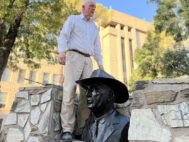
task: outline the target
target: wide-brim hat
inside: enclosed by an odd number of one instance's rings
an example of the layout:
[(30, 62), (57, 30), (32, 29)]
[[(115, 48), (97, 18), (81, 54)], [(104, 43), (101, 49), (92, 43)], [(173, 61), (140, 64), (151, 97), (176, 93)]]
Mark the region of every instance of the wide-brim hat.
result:
[(87, 89), (87, 86), (93, 84), (97, 82), (102, 83), (107, 85), (114, 91), (115, 103), (123, 103), (127, 101), (129, 97), (128, 89), (127, 88), (123, 83), (118, 80), (117, 80), (112, 76), (107, 73), (103, 70), (101, 69), (100, 69), (93, 71), (93, 72), (90, 78), (80, 79), (82, 80), (77, 80), (76, 83), (77, 83), (84, 88)]

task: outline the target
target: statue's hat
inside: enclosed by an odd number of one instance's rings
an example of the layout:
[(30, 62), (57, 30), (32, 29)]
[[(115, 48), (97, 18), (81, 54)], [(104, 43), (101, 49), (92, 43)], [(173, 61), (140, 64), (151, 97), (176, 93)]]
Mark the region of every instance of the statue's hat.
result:
[(87, 89), (88, 85), (91, 85), (98, 82), (101, 83), (108, 85), (114, 92), (115, 98), (115, 103), (123, 103), (127, 101), (129, 97), (128, 89), (127, 88), (123, 83), (118, 80), (117, 80), (112, 76), (107, 73), (103, 70), (102, 69), (98, 69), (94, 71), (93, 72), (90, 78), (80, 79), (82, 80), (77, 80), (76, 83), (77, 83), (84, 88)]

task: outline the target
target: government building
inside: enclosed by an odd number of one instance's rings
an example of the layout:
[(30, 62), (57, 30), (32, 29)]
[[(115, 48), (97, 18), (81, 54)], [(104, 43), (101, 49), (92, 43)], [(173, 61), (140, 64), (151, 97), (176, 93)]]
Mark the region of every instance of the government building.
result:
[[(112, 75), (119, 80), (125, 84), (126, 84), (131, 76), (133, 69), (137, 67), (133, 59), (134, 53), (137, 48), (141, 48), (145, 40), (146, 32), (152, 27), (151, 23), (145, 21), (132, 16), (130, 16), (115, 10), (112, 10), (112, 18), (111, 22), (107, 25), (103, 27), (99, 27), (101, 44), (102, 49), (103, 61), (105, 71)], [(14, 72), (7, 68), (5, 70), (3, 74), (1, 82), (0, 95), (0, 126), (2, 121), (10, 111), (13, 102), (15, 97), (16, 91), (18, 93), (19, 87), (40, 86), (42, 85), (35, 82), (44, 83), (48, 83), (51, 84), (62, 85), (61, 80), (60, 82), (60, 77), (63, 71), (63, 66), (58, 64), (54, 65), (50, 65), (45, 61), (41, 61), (41, 68), (36, 70), (31, 70), (27, 68), (27, 66), (21, 63), (19, 66), (20, 68), (18, 71)], [(97, 69), (98, 67), (96, 63), (93, 58), (94, 69)], [(25, 79), (33, 80), (34, 82)]]

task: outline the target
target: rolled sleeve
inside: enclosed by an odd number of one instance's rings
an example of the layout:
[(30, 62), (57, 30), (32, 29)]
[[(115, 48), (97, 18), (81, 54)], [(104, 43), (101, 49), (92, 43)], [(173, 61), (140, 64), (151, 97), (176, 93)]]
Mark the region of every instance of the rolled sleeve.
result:
[(69, 16), (63, 27), (60, 33), (60, 35), (58, 39), (58, 52), (61, 53), (59, 52), (64, 52), (65, 50), (68, 46), (67, 47), (68, 41), (70, 38), (71, 31), (73, 26), (73, 22), (72, 18), (73, 19), (71, 15), (70, 18)]
[(94, 58), (99, 66), (103, 65), (102, 57), (101, 52), (101, 47), (99, 34), (97, 34), (94, 45), (95, 46), (94, 53)]

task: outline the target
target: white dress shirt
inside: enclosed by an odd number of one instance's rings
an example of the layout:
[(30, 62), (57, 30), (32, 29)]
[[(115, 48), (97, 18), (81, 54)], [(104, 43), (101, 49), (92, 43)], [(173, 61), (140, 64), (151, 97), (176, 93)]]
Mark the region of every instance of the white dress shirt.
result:
[(66, 48), (71, 49), (76, 49), (84, 53), (86, 53), (92, 55), (98, 64), (98, 65), (102, 65), (101, 44), (100, 46), (100, 43), (99, 32), (97, 27), (93, 21), (92, 18), (88, 21), (86, 19), (83, 14), (79, 15), (75, 15), (69, 16), (62, 29), (58, 40), (58, 49), (59, 53), (62, 52), (64, 52)]

